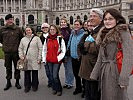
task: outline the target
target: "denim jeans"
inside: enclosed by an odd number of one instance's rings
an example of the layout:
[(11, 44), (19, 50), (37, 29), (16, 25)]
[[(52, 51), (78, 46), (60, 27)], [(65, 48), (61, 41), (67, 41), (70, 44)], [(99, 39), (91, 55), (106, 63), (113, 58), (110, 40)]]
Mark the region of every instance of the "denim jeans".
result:
[(68, 57), (65, 57), (66, 60), (68, 60), (63, 63), (64, 64), (65, 72), (65, 84), (68, 85), (73, 86), (74, 80), (74, 78), (72, 66), (72, 60), (70, 56), (66, 56)]
[(52, 89), (58, 92), (62, 92), (62, 88), (61, 83), (59, 78), (59, 74), (60, 66), (61, 64), (48, 63), (49, 68), (50, 70), (50, 74), (52, 77)]
[(44, 64), (46, 75), (48, 79), (48, 85), (52, 85), (52, 80), (50, 74), (50, 70), (48, 64)]

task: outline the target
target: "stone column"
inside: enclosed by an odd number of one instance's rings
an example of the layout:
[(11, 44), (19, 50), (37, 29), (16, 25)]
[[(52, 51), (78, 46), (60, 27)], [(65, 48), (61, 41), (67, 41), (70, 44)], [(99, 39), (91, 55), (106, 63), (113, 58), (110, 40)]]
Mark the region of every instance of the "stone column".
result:
[(22, 0), (20, 0), (20, 5), (21, 3), (20, 7), (21, 5), (21, 10), (24, 8), (22, 7), (23, 3)]
[(7, 0), (6, 1), (5, 5), (6, 3), (5, 9), (6, 13), (8, 11), (7, 6)]
[(14, 11), (12, 12), (16, 12), (16, 9), (15, 0), (13, 2), (14, 7)]

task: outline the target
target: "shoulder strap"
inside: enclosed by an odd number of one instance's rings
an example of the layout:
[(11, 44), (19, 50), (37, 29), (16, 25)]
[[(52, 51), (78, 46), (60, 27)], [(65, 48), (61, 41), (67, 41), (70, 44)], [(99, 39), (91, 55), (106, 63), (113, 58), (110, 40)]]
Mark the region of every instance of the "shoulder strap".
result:
[(29, 43), (28, 44), (26, 51), (25, 57), (26, 56), (29, 48), (31, 42), (34, 37), (34, 35), (33, 35)]
[(61, 49), (61, 47), (62, 37), (59, 37), (59, 43)]

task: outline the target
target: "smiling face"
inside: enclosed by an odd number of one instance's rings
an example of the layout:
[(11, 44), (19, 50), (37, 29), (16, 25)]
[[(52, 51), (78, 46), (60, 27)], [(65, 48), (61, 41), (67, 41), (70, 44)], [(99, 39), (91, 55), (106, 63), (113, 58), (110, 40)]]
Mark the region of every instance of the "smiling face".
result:
[(107, 29), (109, 29), (115, 27), (117, 23), (115, 18), (109, 13), (108, 12), (105, 16), (104, 20), (104, 24)]
[(10, 19), (6, 20), (6, 24), (8, 25), (12, 25), (14, 21), (14, 18), (8, 18)]
[(95, 27), (100, 24), (102, 20), (99, 15), (95, 12), (91, 12), (90, 14), (90, 18), (89, 18), (93, 26)]
[(77, 20), (74, 24), (74, 30), (79, 30), (82, 26)]
[(63, 28), (67, 27), (67, 22), (66, 21), (62, 19), (60, 23), (61, 28)]
[(53, 26), (51, 26), (50, 29), (50, 34), (52, 35), (56, 34), (57, 31), (55, 27)]
[(25, 29), (26, 35), (31, 36), (33, 31), (31, 30), (32, 29), (28, 27)]

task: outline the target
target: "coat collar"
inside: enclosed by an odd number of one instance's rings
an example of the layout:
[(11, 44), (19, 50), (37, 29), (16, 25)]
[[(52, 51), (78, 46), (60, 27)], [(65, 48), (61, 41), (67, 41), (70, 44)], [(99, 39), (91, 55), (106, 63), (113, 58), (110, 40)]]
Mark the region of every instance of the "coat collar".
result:
[(96, 44), (106, 46), (106, 44), (112, 42), (113, 41), (122, 43), (120, 42), (122, 42), (121, 33), (123, 33), (125, 31), (129, 31), (128, 25), (126, 24), (122, 24), (118, 25), (110, 30), (107, 34), (106, 32), (105, 38), (104, 36), (103, 41), (101, 37), (102, 33), (102, 32), (105, 28), (106, 27), (102, 27), (100, 30), (96, 39)]

